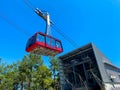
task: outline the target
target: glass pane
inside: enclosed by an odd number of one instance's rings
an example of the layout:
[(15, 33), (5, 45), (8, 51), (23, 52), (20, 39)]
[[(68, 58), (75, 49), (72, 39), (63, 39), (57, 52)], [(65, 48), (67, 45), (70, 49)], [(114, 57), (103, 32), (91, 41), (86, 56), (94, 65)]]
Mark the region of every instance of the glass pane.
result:
[(61, 46), (60, 42), (56, 41), (56, 46), (57, 48), (61, 48)]
[(46, 36), (46, 43), (48, 46), (52, 46), (50, 44), (50, 38)]
[(39, 34), (38, 33), (37, 41), (44, 42), (45, 41), (45, 37)]
[(55, 47), (55, 40), (54, 39), (50, 39), (52, 40), (52, 47)]
[(33, 43), (34, 45), (35, 40), (35, 36), (33, 36), (27, 41), (27, 45), (25, 46), (30, 47)]

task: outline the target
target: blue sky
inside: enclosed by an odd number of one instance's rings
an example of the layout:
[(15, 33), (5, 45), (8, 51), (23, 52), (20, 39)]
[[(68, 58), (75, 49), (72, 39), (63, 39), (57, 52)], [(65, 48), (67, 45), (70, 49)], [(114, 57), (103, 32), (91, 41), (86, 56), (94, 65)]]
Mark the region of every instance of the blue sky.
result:
[[(51, 19), (60, 30), (75, 41), (78, 45), (78, 47), (82, 46), (90, 42), (92, 42), (110, 59), (113, 64), (120, 67), (120, 1), (118, 0), (29, 0), (35, 7), (49, 12)], [(2, 58), (4, 62), (11, 63), (15, 62), (22, 59), (24, 55), (28, 54), (25, 50), (25, 47), (27, 39), (36, 32), (39, 31), (44, 32), (45, 30), (45, 24), (44, 20), (36, 15), (24, 2), (24, 0), (1, 0), (0, 3), (0, 53), (0, 57)], [(75, 48), (60, 35), (57, 33), (52, 29), (51, 28), (52, 35), (62, 41), (64, 49), (64, 51), (61, 55), (75, 49)], [(46, 65), (48, 62), (46, 59), (45, 61)]]

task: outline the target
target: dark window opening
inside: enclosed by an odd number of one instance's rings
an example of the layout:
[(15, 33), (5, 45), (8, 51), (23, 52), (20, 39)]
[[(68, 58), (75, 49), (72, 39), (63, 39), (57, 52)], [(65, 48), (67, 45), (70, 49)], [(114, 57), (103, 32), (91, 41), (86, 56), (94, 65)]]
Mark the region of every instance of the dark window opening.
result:
[(36, 40), (35, 36), (32, 36), (27, 42), (26, 48), (27, 46), (27, 48), (34, 44), (34, 43)]
[(120, 76), (119, 74), (119, 78), (120, 80)]

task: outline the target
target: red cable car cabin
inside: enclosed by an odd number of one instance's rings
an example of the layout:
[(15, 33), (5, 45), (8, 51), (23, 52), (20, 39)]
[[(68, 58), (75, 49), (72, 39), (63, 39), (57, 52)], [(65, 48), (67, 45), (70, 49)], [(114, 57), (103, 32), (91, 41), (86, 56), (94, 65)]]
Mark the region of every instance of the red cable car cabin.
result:
[(26, 51), (28, 52), (32, 52), (30, 53), (36, 54), (48, 56), (54, 56), (62, 52), (63, 52), (63, 50), (62, 46), (61, 41), (48, 35), (44, 34), (40, 32), (38, 32), (34, 34), (28, 41), (26, 47)]

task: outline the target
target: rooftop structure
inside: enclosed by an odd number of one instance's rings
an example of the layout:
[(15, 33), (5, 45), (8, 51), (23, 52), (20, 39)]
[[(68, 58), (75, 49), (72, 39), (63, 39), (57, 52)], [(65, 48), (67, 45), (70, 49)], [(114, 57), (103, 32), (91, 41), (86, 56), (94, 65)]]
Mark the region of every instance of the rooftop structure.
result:
[(94, 44), (90, 43), (86, 45), (70, 52), (66, 54), (59, 57), (60, 61), (60, 77), (62, 90), (114, 90), (118, 89), (120, 90), (120, 68), (117, 67), (113, 65), (105, 55), (101, 52), (98, 49)]

